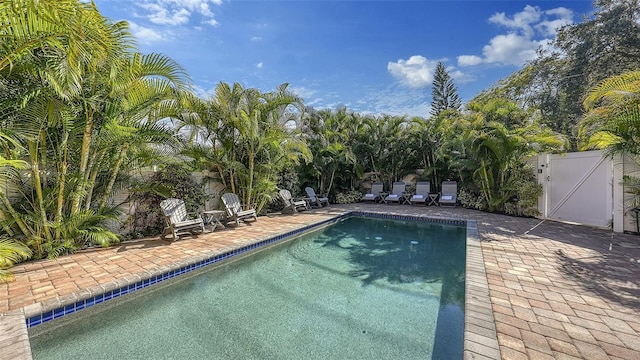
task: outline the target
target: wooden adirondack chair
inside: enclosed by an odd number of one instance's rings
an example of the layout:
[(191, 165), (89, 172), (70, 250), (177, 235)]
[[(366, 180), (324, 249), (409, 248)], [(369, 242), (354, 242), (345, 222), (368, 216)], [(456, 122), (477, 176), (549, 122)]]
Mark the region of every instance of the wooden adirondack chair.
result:
[(204, 224), (202, 218), (197, 215), (194, 217), (187, 213), (184, 201), (180, 199), (171, 198), (162, 201), (160, 204), (165, 217), (166, 226), (161, 237), (163, 240), (167, 234), (172, 233), (173, 237), (173, 241), (179, 239), (178, 232), (188, 232), (192, 234), (200, 233), (204, 233)]
[(237, 195), (233, 193), (224, 193), (221, 198), (226, 210), (227, 214), (227, 221), (235, 221), (236, 225), (238, 225), (240, 220), (244, 220), (250, 218), (252, 218), (257, 221), (257, 215), (256, 210), (252, 208), (244, 210)]
[(324, 196), (317, 196), (314, 189), (310, 187), (305, 187), (305, 191), (307, 195), (310, 200), (310, 204), (313, 206), (321, 207), (329, 205), (329, 201), (328, 197)]
[(289, 211), (294, 212), (301, 210), (307, 210), (307, 202), (304, 200), (295, 200), (292, 196), (289, 190), (283, 189), (279, 191), (280, 198), (281, 197), (285, 205), (283, 211), (284, 213)]

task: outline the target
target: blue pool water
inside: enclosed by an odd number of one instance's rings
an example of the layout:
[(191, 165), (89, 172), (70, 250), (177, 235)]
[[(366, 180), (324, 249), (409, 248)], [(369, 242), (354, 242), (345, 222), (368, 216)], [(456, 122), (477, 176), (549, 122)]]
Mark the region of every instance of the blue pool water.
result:
[(35, 327), (29, 330), (34, 359), (391, 359), (462, 359), (464, 318), (465, 227), (414, 221), (397, 221), (352, 217), (336, 224), (269, 248), (252, 255), (193, 276), (184, 276)]

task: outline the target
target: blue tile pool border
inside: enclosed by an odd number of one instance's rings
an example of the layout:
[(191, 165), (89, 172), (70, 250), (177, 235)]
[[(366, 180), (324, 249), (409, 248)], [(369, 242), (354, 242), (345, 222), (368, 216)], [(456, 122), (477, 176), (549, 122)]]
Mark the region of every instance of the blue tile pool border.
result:
[(438, 218), (416, 215), (406, 215), (359, 211), (350, 211), (341, 215), (309, 225), (236, 249), (172, 270), (111, 290), (41, 313), (37, 315), (26, 317), (26, 327), (30, 328), (41, 324), (90, 307), (148, 287), (153, 285), (210, 265), (215, 264), (233, 257), (309, 231), (353, 216), (404, 221), (420, 221), (463, 226), (467, 225), (469, 221), (457, 219)]

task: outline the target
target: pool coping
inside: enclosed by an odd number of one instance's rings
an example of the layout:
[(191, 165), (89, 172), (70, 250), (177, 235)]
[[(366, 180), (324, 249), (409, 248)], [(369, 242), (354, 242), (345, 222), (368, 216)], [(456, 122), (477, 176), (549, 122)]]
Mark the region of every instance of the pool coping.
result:
[[(495, 325), (477, 224), (475, 220), (417, 215), (394, 214), (387, 212), (351, 210), (327, 219), (316, 221), (306, 226), (264, 239), (256, 238), (255, 242), (221, 253), (217, 251), (177, 262), (172, 265), (117, 280), (102, 286), (97, 286), (65, 296), (26, 306), (21, 309), (0, 315), (0, 329), (4, 323), (13, 328), (15, 348), (29, 359), (31, 355), (27, 330), (28, 328), (98, 304), (175, 277), (262, 247), (330, 224), (351, 216), (359, 216), (403, 220), (413, 220), (460, 225), (466, 225), (467, 231), (465, 285), (464, 346), (463, 359), (500, 359), (500, 353)], [(19, 344), (26, 342), (26, 351)]]

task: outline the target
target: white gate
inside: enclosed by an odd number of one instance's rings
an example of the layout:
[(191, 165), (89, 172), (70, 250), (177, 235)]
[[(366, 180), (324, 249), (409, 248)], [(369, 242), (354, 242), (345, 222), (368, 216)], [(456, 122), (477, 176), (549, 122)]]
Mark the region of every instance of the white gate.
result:
[(569, 153), (564, 155), (546, 154), (538, 156), (538, 181), (543, 187), (543, 194), (539, 202), (539, 209), (542, 218), (572, 222), (601, 227), (611, 226), (613, 220), (614, 172), (613, 162), (611, 158), (603, 156), (602, 151), (588, 151), (584, 152)]

